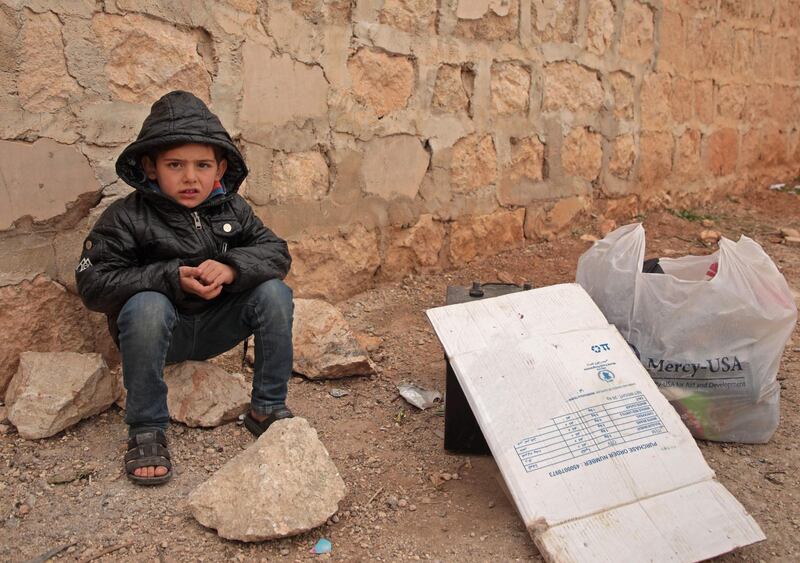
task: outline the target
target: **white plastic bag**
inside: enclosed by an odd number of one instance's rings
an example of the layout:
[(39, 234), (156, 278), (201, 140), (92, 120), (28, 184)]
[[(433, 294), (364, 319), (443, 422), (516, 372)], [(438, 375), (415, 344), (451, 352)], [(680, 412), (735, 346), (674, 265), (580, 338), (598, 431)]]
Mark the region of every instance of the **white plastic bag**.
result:
[(659, 263), (665, 273), (641, 273), (645, 251), (645, 232), (639, 223), (618, 228), (584, 253), (578, 262), (577, 279), (636, 352), (660, 389), (677, 410), (695, 437), (712, 440), (757, 443), (767, 442), (777, 428), (779, 417), (779, 386), (776, 376), (783, 349), (793, 330), (797, 316), (797, 308), (787, 283), (772, 261), (756, 242), (744, 235), (736, 242), (721, 238), (718, 252), (705, 256), (688, 256), (676, 259), (661, 258)]

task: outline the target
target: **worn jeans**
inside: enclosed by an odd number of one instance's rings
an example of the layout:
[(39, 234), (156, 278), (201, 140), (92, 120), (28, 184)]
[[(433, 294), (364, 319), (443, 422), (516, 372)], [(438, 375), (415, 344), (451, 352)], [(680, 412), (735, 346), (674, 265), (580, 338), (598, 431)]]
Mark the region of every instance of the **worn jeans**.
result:
[(255, 359), (251, 406), (256, 413), (267, 414), (276, 406), (284, 405), (292, 369), (292, 329), (293, 311), (292, 290), (280, 280), (274, 278), (246, 292), (225, 295), (210, 309), (194, 315), (180, 314), (171, 301), (161, 293), (149, 291), (137, 293), (126, 302), (117, 319), (123, 370), (123, 379), (127, 394), (125, 422), (129, 425), (130, 434), (156, 428), (164, 429), (168, 426), (167, 388), (163, 378), (164, 365), (189, 360), (205, 360), (231, 349), (251, 334), (255, 335)]

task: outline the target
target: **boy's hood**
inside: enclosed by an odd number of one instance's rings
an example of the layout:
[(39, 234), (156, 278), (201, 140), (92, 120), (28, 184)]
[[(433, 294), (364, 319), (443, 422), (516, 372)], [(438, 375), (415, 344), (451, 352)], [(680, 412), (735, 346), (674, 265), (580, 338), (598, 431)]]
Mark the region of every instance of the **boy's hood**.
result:
[(228, 164), (222, 181), (227, 193), (236, 192), (248, 173), (243, 157), (216, 115), (211, 112), (204, 102), (189, 92), (181, 91), (174, 91), (165, 95), (153, 104), (149, 115), (145, 120), (136, 140), (125, 149), (116, 161), (116, 172), (126, 183), (137, 189), (147, 192), (152, 191), (141, 163), (141, 156), (160, 146), (184, 143), (201, 143), (215, 145), (225, 150)]

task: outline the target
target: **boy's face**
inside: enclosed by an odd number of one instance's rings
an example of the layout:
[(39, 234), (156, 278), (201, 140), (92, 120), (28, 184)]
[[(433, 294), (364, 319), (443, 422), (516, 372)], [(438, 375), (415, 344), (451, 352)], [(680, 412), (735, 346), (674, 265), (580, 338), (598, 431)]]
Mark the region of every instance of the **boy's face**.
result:
[(217, 162), (212, 146), (203, 144), (185, 144), (165, 151), (159, 154), (154, 164), (148, 156), (143, 157), (142, 164), (149, 179), (156, 181), (164, 194), (187, 208), (194, 208), (207, 199), (214, 187), (215, 183), (221, 179), (225, 172), (227, 165), (226, 159)]

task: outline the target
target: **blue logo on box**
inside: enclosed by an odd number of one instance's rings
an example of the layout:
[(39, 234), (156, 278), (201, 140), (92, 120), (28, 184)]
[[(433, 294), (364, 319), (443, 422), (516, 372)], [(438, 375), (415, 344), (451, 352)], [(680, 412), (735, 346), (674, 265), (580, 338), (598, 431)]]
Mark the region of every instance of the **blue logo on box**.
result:
[(615, 377), (614, 373), (612, 371), (605, 369), (603, 369), (598, 371), (598, 376), (601, 380), (607, 382), (611, 383), (610, 382), (614, 381)]
[(591, 350), (595, 353), (599, 353), (603, 351), (610, 351), (610, 347), (608, 343), (600, 343), (602, 344), (593, 345), (591, 346)]

